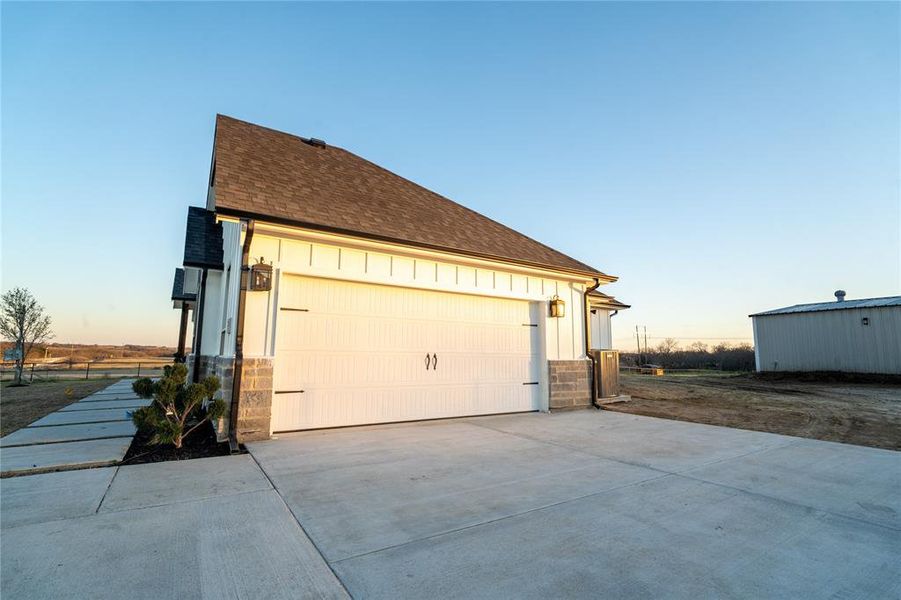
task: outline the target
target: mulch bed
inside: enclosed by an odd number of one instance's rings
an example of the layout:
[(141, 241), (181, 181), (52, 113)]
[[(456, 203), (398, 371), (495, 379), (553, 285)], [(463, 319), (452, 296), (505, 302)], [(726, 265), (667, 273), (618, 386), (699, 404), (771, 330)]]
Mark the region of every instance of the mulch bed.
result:
[(217, 442), (212, 423), (206, 423), (193, 432), (183, 440), (182, 448), (176, 448), (169, 444), (153, 445), (149, 444), (151, 433), (138, 431), (121, 464), (128, 465), (194, 459), (230, 455), (228, 442)]

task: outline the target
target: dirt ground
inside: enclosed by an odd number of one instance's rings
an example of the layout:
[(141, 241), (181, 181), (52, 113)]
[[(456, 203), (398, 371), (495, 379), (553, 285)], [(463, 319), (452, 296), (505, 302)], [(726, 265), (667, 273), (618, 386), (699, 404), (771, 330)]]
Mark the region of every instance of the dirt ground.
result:
[(0, 392), (0, 436), (4, 436), (31, 423), (44, 416), (110, 385), (115, 379), (96, 379), (90, 380), (41, 382), (21, 387), (12, 387), (4, 383)]
[(631, 374), (622, 374), (622, 393), (632, 395), (633, 401), (606, 406), (611, 410), (628, 413), (768, 432), (896, 450), (901, 450), (901, 385), (866, 383), (827, 383), (796, 380), (766, 380), (751, 374), (725, 375), (667, 375), (660, 377)]

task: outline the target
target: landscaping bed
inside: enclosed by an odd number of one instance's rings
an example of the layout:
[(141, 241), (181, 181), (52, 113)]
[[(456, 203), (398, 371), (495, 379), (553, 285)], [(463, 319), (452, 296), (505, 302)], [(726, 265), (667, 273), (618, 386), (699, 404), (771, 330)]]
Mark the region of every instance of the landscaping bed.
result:
[(181, 448), (177, 448), (170, 444), (160, 444), (154, 445), (149, 443), (152, 433), (138, 430), (121, 464), (126, 465), (204, 458), (229, 455), (230, 451), (228, 442), (217, 442), (215, 432), (211, 423), (206, 423), (190, 435), (186, 437)]

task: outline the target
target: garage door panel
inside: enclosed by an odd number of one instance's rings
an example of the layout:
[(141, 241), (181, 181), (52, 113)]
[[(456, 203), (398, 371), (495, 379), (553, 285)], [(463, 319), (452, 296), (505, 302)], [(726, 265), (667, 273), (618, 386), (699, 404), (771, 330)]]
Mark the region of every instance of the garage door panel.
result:
[(424, 377), (424, 354), (409, 354), (405, 357), (397, 354), (386, 355), (382, 354), (363, 355), (357, 352), (317, 352), (296, 351), (283, 353), (277, 357), (283, 364), (274, 380), (276, 390), (321, 386), (338, 387), (353, 387), (379, 385), (389, 381), (396, 385), (427, 385), (432, 378)]
[[(448, 320), (492, 323), (520, 319), (528, 319), (528, 303), (514, 302), (510, 304), (497, 303), (485, 305), (483, 297), (390, 287), (360, 284), (337, 280), (301, 278), (288, 275), (286, 279), (287, 284), (280, 294), (282, 307), (316, 311), (322, 313), (347, 314), (367, 314), (373, 317), (388, 318), (401, 314), (407, 318), (431, 320), (444, 318)], [(348, 293), (348, 286), (368, 291), (359, 294)], [(435, 303), (435, 293), (445, 297)], [(300, 280), (314, 283), (302, 286)]]
[[(276, 393), (273, 403), (273, 431), (533, 410), (538, 409), (537, 387), (523, 384), (537, 380), (537, 328), (529, 326), (531, 305), (527, 302), (292, 276), (284, 276), (279, 296), (281, 309), (278, 316), (274, 382)], [(432, 362), (426, 369), (425, 355), (437, 356), (437, 369)]]
[[(308, 312), (282, 312), (279, 317), (279, 335), (286, 339), (298, 340), (300, 347), (320, 350), (353, 347), (366, 352), (385, 350), (411, 351), (427, 348), (434, 352), (440, 350), (490, 353), (497, 352), (518, 352), (528, 356), (531, 352), (530, 328), (519, 325), (488, 324), (465, 322), (414, 320), (397, 317), (377, 319), (368, 316), (352, 315), (338, 315), (312, 311)], [(279, 349), (289, 349), (294, 346), (289, 343)]]
[[(445, 320), (457, 322), (468, 321), (475, 323), (529, 323), (529, 302), (489, 299), (484, 297), (382, 286), (366, 285), (334, 280), (318, 280), (286, 276), (287, 287), (295, 288), (280, 292), (281, 307), (314, 311), (320, 314), (336, 314), (369, 315), (374, 318), (392, 318), (401, 315), (406, 319), (432, 321)], [(316, 281), (313, 285), (298, 287), (297, 280)], [(358, 289), (367, 289), (366, 293), (359, 293)], [(442, 297), (436, 302), (436, 295)]]
[(523, 411), (523, 406), (530, 406), (533, 386), (521, 385), (512, 393), (507, 385), (429, 386), (400, 388), (393, 386), (332, 390), (325, 393), (315, 391), (289, 394), (275, 394), (274, 401), (284, 423), (312, 424), (317, 428), (336, 427), (415, 420), (459, 417)]
[[(417, 353), (382, 355), (363, 355), (357, 352), (316, 352), (294, 351), (281, 354), (278, 359), (283, 362), (285, 368), (279, 368), (275, 381), (275, 390), (294, 389), (313, 386), (354, 387), (376, 385), (389, 381), (394, 385), (441, 384), (460, 382), (474, 383), (519, 384), (532, 380), (532, 364), (527, 355), (495, 355), (477, 356), (448, 353), (434, 353), (438, 358), (436, 368), (425, 369), (425, 354)], [(349, 376), (348, 370), (353, 370), (353, 377)]]
[(473, 355), (458, 353), (436, 353), (437, 357), (436, 367), (430, 378), (438, 383), (446, 383), (463, 381), (485, 383), (500, 383), (521, 384), (530, 378), (529, 357), (521, 354), (487, 354)]

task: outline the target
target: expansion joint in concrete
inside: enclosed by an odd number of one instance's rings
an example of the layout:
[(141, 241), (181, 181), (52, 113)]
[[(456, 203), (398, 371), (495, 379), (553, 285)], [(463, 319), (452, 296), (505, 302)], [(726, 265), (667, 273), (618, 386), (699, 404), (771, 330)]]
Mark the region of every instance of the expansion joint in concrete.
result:
[(113, 482), (118, 474), (120, 466), (116, 466), (112, 477), (111, 478), (95, 511), (95, 514), (99, 513), (100, 509), (110, 490), (112, 486)]
[(290, 506), (282, 496), (280, 491), (269, 475), (252, 453), (248, 453), (251, 457), (259, 470), (267, 480), (288, 512), (299, 528), (303, 535), (305, 535), (339, 583), (349, 598), (352, 596), (346, 586), (332, 566), (332, 562), (327, 558), (315, 540), (306, 530)]

